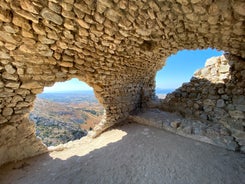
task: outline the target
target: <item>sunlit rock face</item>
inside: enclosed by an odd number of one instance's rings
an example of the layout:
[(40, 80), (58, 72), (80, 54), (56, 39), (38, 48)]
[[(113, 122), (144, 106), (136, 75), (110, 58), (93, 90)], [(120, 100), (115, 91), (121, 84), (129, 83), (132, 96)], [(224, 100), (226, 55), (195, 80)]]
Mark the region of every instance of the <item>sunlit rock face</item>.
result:
[[(228, 55), (230, 54), (225, 54), (225, 55), (208, 59), (204, 68), (197, 71), (189, 83), (185, 83), (181, 87), (171, 94), (167, 95), (165, 99), (164, 98), (158, 107), (166, 111), (174, 112), (178, 112), (188, 118), (199, 119), (204, 123), (209, 125), (207, 129), (202, 133), (215, 140), (215, 144), (234, 150), (237, 149), (245, 153), (245, 133), (244, 129), (245, 125), (245, 61), (239, 57)], [(195, 134), (195, 128), (202, 130), (193, 124), (191, 134)], [(231, 144), (233, 140), (239, 145), (235, 146), (234, 142)], [(225, 127), (226, 131), (222, 128), (219, 127), (221, 126)], [(199, 135), (200, 131), (196, 134)]]
[[(148, 0), (144, 1), (118, 0), (99, 0), (95, 1), (87, 0), (6, 0), (0, 2), (0, 92), (0, 164), (30, 156), (43, 152), (45, 148), (36, 137), (31, 123), (26, 119), (35, 99), (36, 94), (41, 93), (45, 86), (52, 86), (55, 82), (68, 80), (75, 77), (87, 83), (94, 89), (96, 96), (105, 109), (105, 118), (96, 129), (96, 133), (100, 132), (114, 124), (123, 120), (133, 111), (145, 104), (154, 97), (155, 79), (155, 74), (164, 64), (166, 57), (183, 49), (201, 49), (210, 47), (226, 51), (241, 58), (245, 58), (244, 40), (244, 9), (245, 3), (241, 1), (179, 0)], [(244, 76), (242, 72), (238, 77), (238, 82)], [(231, 112), (231, 116), (241, 116), (235, 112)], [(219, 107), (224, 104), (219, 100)]]

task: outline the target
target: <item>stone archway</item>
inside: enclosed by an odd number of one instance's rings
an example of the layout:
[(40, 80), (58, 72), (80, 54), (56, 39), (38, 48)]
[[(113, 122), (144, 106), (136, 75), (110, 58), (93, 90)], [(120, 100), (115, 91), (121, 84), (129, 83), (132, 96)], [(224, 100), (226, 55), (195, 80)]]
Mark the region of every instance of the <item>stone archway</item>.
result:
[[(169, 55), (183, 49), (201, 49), (211, 47), (229, 52), (234, 55), (245, 58), (244, 40), (244, 1), (179, 0), (173, 1), (151, 0), (146, 1), (116, 0), (99, 0), (95, 1), (81, 0), (46, 0), (42, 1), (30, 0), (7, 0), (0, 3), (0, 69), (1, 73), (0, 80), (0, 148), (1, 164), (10, 161), (34, 155), (45, 151), (40, 147), (32, 146), (38, 142), (31, 130), (26, 135), (24, 130), (32, 129), (26, 116), (29, 112), (36, 94), (40, 93), (44, 86), (48, 86), (58, 81), (63, 81), (75, 76), (93, 87), (98, 100), (104, 105), (106, 112), (106, 121), (97, 129), (98, 133), (110, 126), (123, 120), (141, 104), (145, 104), (154, 97), (155, 79), (156, 72), (164, 65), (164, 61)], [(3, 135), (2, 132), (10, 132)]]

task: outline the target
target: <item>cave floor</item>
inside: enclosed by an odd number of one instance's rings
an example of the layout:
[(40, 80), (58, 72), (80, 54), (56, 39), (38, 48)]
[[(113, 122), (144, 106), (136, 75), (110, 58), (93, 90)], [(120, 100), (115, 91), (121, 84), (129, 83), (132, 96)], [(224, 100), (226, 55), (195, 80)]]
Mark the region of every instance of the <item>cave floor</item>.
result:
[(245, 155), (214, 146), (209, 144), (200, 142), (183, 137), (152, 127), (131, 123), (111, 129), (94, 139), (86, 137), (59, 147), (61, 151), (55, 151), (18, 162), (6, 165), (0, 168), (0, 183), (5, 184), (84, 184), (144, 184), (195, 184), (199, 183), (206, 184), (241, 184), (245, 183)]

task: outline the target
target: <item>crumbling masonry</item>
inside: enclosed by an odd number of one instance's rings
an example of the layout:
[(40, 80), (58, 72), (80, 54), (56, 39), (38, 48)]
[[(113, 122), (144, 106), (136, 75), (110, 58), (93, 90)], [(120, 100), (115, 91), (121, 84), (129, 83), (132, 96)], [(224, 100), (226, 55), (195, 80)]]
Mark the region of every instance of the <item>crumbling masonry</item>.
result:
[[(231, 118), (240, 132), (244, 134), (244, 97), (245, 91), (244, 78), (245, 38), (244, 24), (245, 16), (245, 2), (241, 0), (137, 0), (15, 0), (0, 0), (0, 138), (0, 165), (7, 162), (24, 158), (45, 152), (47, 149), (35, 135), (34, 124), (28, 120), (28, 115), (33, 105), (36, 95), (42, 92), (45, 86), (51, 86), (56, 82), (65, 81), (75, 77), (93, 87), (96, 96), (105, 109), (105, 118), (96, 129), (98, 133), (124, 119), (141, 104), (145, 104), (155, 98), (155, 76), (157, 71), (163, 67), (166, 58), (177, 51), (184, 49), (202, 49), (210, 47), (229, 52), (231, 57), (236, 56), (233, 63), (240, 62), (232, 70), (232, 87), (212, 84), (206, 95), (204, 105), (200, 102), (196, 103), (191, 100), (198, 97), (200, 91), (204, 92), (205, 83), (195, 86), (188, 85), (177, 93), (165, 103), (162, 108), (168, 109), (168, 101), (172, 107), (171, 110), (175, 110), (187, 115), (194, 113), (196, 117), (208, 118), (234, 128), (232, 121), (228, 123), (223, 117)], [(213, 112), (212, 106), (223, 109), (224, 111)]]

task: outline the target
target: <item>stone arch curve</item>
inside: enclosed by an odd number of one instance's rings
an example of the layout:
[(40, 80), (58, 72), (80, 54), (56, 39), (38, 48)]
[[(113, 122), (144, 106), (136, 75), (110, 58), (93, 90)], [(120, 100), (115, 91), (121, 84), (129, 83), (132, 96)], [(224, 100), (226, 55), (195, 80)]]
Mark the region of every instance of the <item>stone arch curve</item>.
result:
[(99, 128), (98, 132), (124, 119), (143, 102), (145, 104), (154, 97), (155, 79), (156, 71), (160, 69), (169, 55), (183, 49), (202, 49), (211, 47), (229, 52), (245, 59), (244, 36), (245, 3), (241, 1), (203, 0), (150, 0), (144, 1), (122, 0), (99, 0), (95, 1), (85, 0), (6, 0), (0, 2), (0, 69), (1, 73), (0, 80), (0, 147), (1, 163), (41, 153), (43, 149), (38, 146), (30, 146), (38, 143), (32, 134), (25, 134), (26, 130), (30, 127), (26, 115), (36, 94), (41, 92), (43, 86), (50, 86), (56, 81), (63, 81), (72, 76), (77, 76), (94, 88), (99, 101), (105, 106), (107, 117), (105, 126)]

